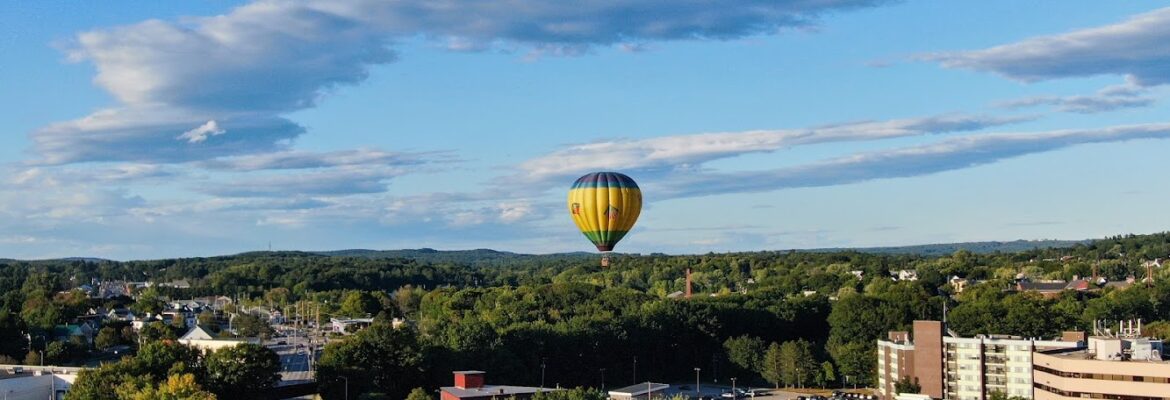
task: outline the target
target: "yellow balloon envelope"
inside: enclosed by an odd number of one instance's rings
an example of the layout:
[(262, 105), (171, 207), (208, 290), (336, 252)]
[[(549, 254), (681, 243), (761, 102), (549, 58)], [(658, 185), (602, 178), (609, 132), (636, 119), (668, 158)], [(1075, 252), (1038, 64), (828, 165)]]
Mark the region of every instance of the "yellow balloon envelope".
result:
[(598, 250), (603, 252), (612, 251), (614, 247), (628, 232), (634, 225), (640, 213), (642, 202), (642, 196), (639, 188), (633, 179), (623, 174), (614, 172), (597, 172), (587, 174), (576, 180), (568, 194), (568, 207), (575, 224), (588, 239), (595, 244)]

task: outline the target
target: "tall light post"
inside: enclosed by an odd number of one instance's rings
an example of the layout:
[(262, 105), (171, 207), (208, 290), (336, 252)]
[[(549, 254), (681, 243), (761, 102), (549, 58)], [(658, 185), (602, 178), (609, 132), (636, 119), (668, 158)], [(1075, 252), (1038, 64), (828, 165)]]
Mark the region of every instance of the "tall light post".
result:
[(605, 390), (605, 374), (606, 368), (600, 368), (601, 378), (601, 388), (604, 393)]
[(701, 368), (695, 366), (694, 370), (696, 375), (696, 399), (701, 399), (700, 378), (700, 374)]
[(546, 362), (547, 358), (546, 357), (542, 357), (541, 362), (541, 375), (540, 388), (542, 389), (544, 388), (545, 378), (545, 374)]
[(736, 390), (736, 382), (737, 378), (734, 377), (730, 378), (730, 379), (732, 383), (732, 389), (731, 391), (733, 399), (738, 398), (738, 396)]
[(348, 400), (348, 378), (344, 376), (338, 376), (343, 380), (345, 384), (344, 388), (345, 400)]
[(633, 374), (632, 372), (633, 378), (633, 382), (636, 383), (637, 361), (637, 357), (633, 355)]

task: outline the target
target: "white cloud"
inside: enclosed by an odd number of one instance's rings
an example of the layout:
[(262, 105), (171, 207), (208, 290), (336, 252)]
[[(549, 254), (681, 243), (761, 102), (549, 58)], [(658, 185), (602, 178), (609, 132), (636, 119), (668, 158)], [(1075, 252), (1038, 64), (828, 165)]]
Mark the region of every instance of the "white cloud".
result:
[(862, 153), (794, 167), (770, 170), (733, 173), (692, 173), (670, 176), (653, 188), (657, 193), (656, 198), (691, 197), (718, 194), (771, 191), (789, 188), (842, 185), (878, 179), (911, 177), (973, 167), (1030, 154), (1046, 152), (1083, 144), (1117, 142), (1141, 139), (1170, 139), (1170, 123), (1122, 126), (1094, 129), (1054, 131), (1035, 133), (999, 134), (957, 137), (926, 145)]
[(1170, 46), (1165, 45), (1170, 42), (1170, 8), (1164, 8), (1135, 16), (1120, 23), (1055, 35), (1031, 38), (1018, 42), (975, 51), (940, 53), (924, 56), (929, 60), (940, 61), (944, 66), (994, 72), (1011, 78), (1028, 81), (1110, 74), (1130, 76), (1137, 85), (1148, 86), (1170, 83)]
[(176, 139), (185, 140), (191, 143), (201, 143), (207, 140), (208, 137), (221, 135), (226, 133), (226, 130), (220, 128), (215, 120), (211, 120), (198, 127), (185, 132), (177, 137)]
[(690, 168), (709, 161), (751, 153), (770, 152), (788, 147), (821, 143), (877, 140), (901, 137), (975, 130), (1022, 121), (1028, 118), (1007, 118), (980, 116), (953, 115), (923, 118), (860, 122), (803, 129), (710, 133), (661, 137), (646, 139), (610, 141), (578, 145), (527, 161), (518, 166), (527, 179), (540, 180), (574, 175), (586, 171), (602, 169), (616, 169), (621, 170), (642, 169), (664, 171)]
[[(208, 118), (209, 114), (165, 106), (137, 106), (106, 109), (77, 120), (55, 123), (35, 131), (31, 136), (35, 152), (41, 157), (33, 163), (42, 164), (64, 164), (85, 162), (128, 161), (143, 163), (174, 163), (253, 153), (285, 150), (291, 140), (304, 132), (302, 127), (281, 117), (241, 113), (221, 113), (218, 117)], [(199, 140), (200, 146), (190, 146), (190, 142), (175, 140), (196, 126), (207, 125), (207, 121), (215, 121), (214, 128), (232, 132), (231, 135), (211, 136), (210, 132)]]
[(1093, 95), (1069, 96), (1038, 96), (1004, 102), (1001, 106), (1007, 108), (1019, 108), (1046, 105), (1055, 106), (1059, 111), (1087, 114), (1105, 112), (1127, 108), (1145, 107), (1154, 104), (1155, 98), (1145, 95), (1150, 90), (1132, 84), (1115, 85), (1104, 88)]
[[(42, 162), (55, 164), (92, 161), (179, 162), (285, 150), (289, 141), (305, 131), (279, 115), (311, 107), (333, 88), (366, 80), (370, 66), (393, 62), (396, 56), (390, 45), (397, 40), (424, 37), (447, 42), (453, 49), (468, 50), (522, 46), (542, 55), (578, 55), (594, 47), (669, 40), (732, 39), (758, 34), (772, 34), (785, 27), (808, 26), (822, 13), (874, 6), (883, 2), (876, 0), (842, 0), (750, 1), (734, 7), (702, 0), (683, 0), (664, 8), (660, 2), (644, 0), (594, 0), (562, 4), (535, 0), (503, 1), (293, 1), (259, 0), (218, 16), (185, 18), (178, 21), (150, 20), (136, 24), (80, 33), (68, 51), (70, 60), (93, 63), (97, 70), (95, 83), (113, 95), (122, 105), (76, 121), (61, 123), (33, 132), (34, 147)], [(203, 146), (179, 146), (161, 140), (178, 138)], [(233, 139), (215, 136), (229, 130)]]
[(404, 169), (389, 167), (371, 168), (335, 168), (310, 172), (291, 174), (268, 174), (237, 179), (227, 182), (217, 182), (211, 185), (203, 184), (196, 190), (206, 194), (223, 197), (262, 197), (283, 198), (301, 196), (339, 196), (359, 194), (381, 193), (386, 190), (388, 180), (406, 173)]
[(498, 218), (501, 222), (508, 223), (514, 223), (522, 221), (528, 218), (535, 213), (533, 205), (526, 201), (518, 201), (514, 202), (501, 203), (497, 205), (499, 212)]
[(287, 151), (212, 159), (199, 163), (201, 167), (220, 170), (243, 171), (253, 171), (283, 169), (298, 169), (321, 168), (344, 166), (410, 166), (449, 160), (450, 156), (440, 153), (410, 153), (390, 152), (373, 149), (356, 149), (328, 152)]

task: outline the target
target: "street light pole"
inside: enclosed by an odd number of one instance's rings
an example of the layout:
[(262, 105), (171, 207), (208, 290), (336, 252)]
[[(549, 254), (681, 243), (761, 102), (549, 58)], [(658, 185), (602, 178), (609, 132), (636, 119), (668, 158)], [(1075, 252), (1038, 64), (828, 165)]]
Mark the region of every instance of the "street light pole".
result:
[(701, 368), (695, 366), (694, 370), (696, 374), (696, 399), (700, 399), (701, 397), (700, 380), (700, 374)]
[(543, 389), (544, 387), (545, 381), (545, 377), (546, 359), (548, 358), (542, 357), (541, 366), (541, 375), (540, 388)]
[(344, 389), (345, 396), (345, 400), (348, 400), (348, 378), (344, 376), (340, 376), (340, 378), (344, 380), (345, 384)]
[(600, 368), (601, 376), (601, 388), (604, 393), (605, 390), (605, 374), (606, 368)]
[(637, 362), (637, 357), (633, 355), (633, 382), (636, 383)]
[(734, 399), (738, 398), (738, 396), (736, 390), (736, 382), (737, 378), (734, 377), (730, 378), (730, 379), (732, 383), (732, 388), (731, 392), (732, 394), (732, 398)]

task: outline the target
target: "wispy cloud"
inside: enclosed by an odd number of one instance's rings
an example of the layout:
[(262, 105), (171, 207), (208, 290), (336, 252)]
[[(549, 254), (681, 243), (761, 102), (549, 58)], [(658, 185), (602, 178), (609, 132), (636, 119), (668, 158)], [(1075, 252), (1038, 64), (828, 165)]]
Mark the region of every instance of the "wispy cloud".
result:
[(657, 198), (691, 197), (718, 194), (768, 191), (791, 188), (841, 185), (879, 179), (913, 177), (988, 164), (1010, 158), (1051, 151), (1083, 144), (1116, 142), (1140, 139), (1170, 139), (1170, 124), (1146, 124), (1098, 129), (1056, 131), (1022, 134), (1000, 134), (958, 137), (926, 145), (863, 153), (795, 167), (753, 172), (677, 174), (656, 188)]
[(1131, 84), (1109, 86), (1092, 95), (1072, 96), (1038, 96), (1014, 100), (1001, 103), (1001, 107), (1014, 109), (1044, 105), (1055, 106), (1059, 111), (1087, 114), (1105, 112), (1128, 108), (1145, 107), (1151, 105), (1155, 102), (1154, 98), (1146, 95), (1149, 89)]
[(220, 128), (215, 120), (211, 120), (200, 126), (191, 130), (185, 132), (177, 137), (176, 139), (185, 140), (190, 143), (200, 143), (206, 141), (208, 137), (221, 135), (226, 133), (226, 131)]
[(385, 191), (388, 184), (388, 180), (406, 173), (404, 169), (387, 167), (383, 168), (339, 168), (295, 174), (278, 174), (248, 177), (198, 188), (200, 192), (214, 196), (227, 197), (287, 197), (291, 195), (316, 196), (336, 196), (358, 194), (380, 193)]
[(1161, 85), (1170, 82), (1170, 47), (1166, 46), (1170, 39), (1170, 7), (1134, 16), (1120, 23), (1056, 35), (1036, 37), (1013, 43), (976, 51), (938, 53), (925, 56), (926, 59), (941, 62), (944, 66), (994, 72), (1015, 79), (1029, 81), (1111, 74), (1130, 76), (1136, 84), (1143, 86)]
[(690, 168), (709, 161), (752, 153), (772, 152), (787, 147), (822, 143), (878, 140), (891, 138), (976, 130), (1029, 120), (1023, 117), (1003, 117), (952, 115), (922, 118), (858, 122), (803, 129), (710, 133), (660, 137), (647, 139), (607, 141), (572, 146), (525, 162), (518, 166), (526, 179), (539, 180), (560, 178), (598, 169), (644, 170), (660, 172)]
[[(174, 163), (253, 153), (285, 150), (292, 139), (305, 132), (302, 127), (284, 118), (273, 116), (245, 115), (209, 117), (208, 113), (187, 111), (165, 106), (144, 106), (103, 110), (78, 120), (55, 123), (40, 129), (32, 134), (34, 150), (41, 157), (32, 164), (55, 165), (84, 162), (103, 162)], [(214, 130), (231, 131), (231, 134), (213, 135)], [(200, 134), (202, 127), (215, 129)], [(209, 119), (217, 122), (212, 126), (208, 126)], [(189, 140), (182, 140), (184, 135), (188, 135)]]
[(348, 166), (403, 166), (420, 165), (433, 162), (450, 160), (450, 156), (443, 153), (410, 153), (390, 152), (373, 149), (357, 149), (327, 152), (288, 151), (219, 158), (198, 163), (200, 167), (218, 170), (249, 171), (322, 168)]

